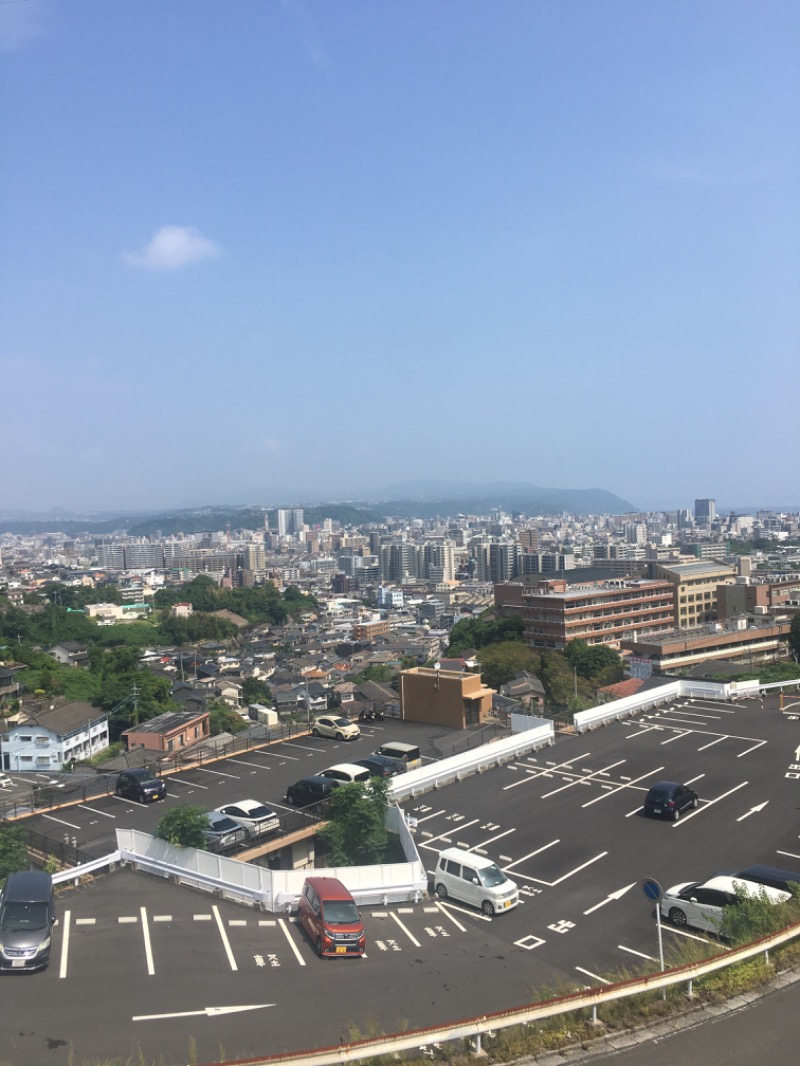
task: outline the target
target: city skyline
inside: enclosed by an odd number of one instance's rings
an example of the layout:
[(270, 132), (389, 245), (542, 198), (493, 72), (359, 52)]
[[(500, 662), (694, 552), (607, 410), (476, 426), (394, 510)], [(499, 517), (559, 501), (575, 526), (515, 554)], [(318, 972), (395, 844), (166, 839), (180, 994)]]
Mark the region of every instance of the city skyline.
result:
[(4, 232), (0, 258), (3, 292), (3, 507), (10, 511), (157, 511), (200, 505), (258, 503), (259, 492), (278, 493), (271, 506), (342, 500), (415, 478), (605, 489), (644, 511), (687, 507), (706, 495), (724, 508), (796, 508), (800, 491), (800, 450), (786, 439), (800, 373), (798, 152), (800, 12), (795, 5), (682, 0), (662, 8), (619, 0), (581, 8), (525, 2), (374, 5), (358, 0), (220, 4), (175, 0), (169, 5), (50, 4), (0, 4), (4, 141), (8, 163), (0, 171)]

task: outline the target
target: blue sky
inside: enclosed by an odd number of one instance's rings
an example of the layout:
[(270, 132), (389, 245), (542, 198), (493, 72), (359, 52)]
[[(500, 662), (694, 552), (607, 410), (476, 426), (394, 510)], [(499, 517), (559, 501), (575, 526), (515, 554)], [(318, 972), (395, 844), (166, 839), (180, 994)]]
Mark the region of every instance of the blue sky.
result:
[[(712, 496), (723, 506), (786, 506), (800, 502), (800, 454), (796, 431), (800, 373), (800, 9), (794, 1), (426, 0), (0, 0), (0, 163), (3, 509), (147, 509), (197, 503), (302, 501), (306, 493), (333, 498), (427, 476), (479, 483), (512, 480), (562, 488), (603, 487), (644, 508), (691, 506), (695, 497)], [(267, 490), (285, 490), (293, 498), (261, 500)]]

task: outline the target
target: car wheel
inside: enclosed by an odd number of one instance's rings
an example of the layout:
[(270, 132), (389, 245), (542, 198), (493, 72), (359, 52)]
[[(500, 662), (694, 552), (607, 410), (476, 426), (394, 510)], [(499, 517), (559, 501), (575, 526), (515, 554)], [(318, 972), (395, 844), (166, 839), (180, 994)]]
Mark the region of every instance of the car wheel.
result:
[(687, 918), (685, 913), (679, 908), (671, 908), (669, 912), (669, 921), (674, 925), (680, 927), (685, 927), (687, 924)]
[(673, 812), (673, 821), (678, 821), (680, 817), (680, 809), (676, 807)]
[(139, 803), (144, 804), (146, 800), (145, 794), (143, 792), (139, 792), (138, 797), (138, 801)]
[(693, 809), (697, 809), (699, 801), (697, 796), (694, 796), (691, 803), (691, 808)]
[(323, 950), (322, 939), (318, 936), (316, 940), (316, 951), (319, 956), (323, 958)]
[(487, 900), (484, 900), (481, 906), (481, 910), (483, 914), (490, 917), (495, 914), (495, 909), (491, 901)]
[(446, 887), (443, 883), (438, 883), (435, 888), (435, 892), (439, 899), (444, 900), (448, 899), (448, 892)]
[(344, 736), (341, 732), (337, 732), (336, 735), (335, 739), (338, 741), (342, 741), (344, 740)]
[(312, 736), (319, 737), (320, 733), (317, 727), (314, 727), (311, 732), (312, 732)]

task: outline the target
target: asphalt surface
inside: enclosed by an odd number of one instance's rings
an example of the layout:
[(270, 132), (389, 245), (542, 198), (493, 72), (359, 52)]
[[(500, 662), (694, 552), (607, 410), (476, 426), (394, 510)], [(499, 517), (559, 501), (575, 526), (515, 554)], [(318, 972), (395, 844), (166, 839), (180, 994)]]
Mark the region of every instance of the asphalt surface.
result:
[[(578, 737), (562, 736), (554, 747), (407, 802), (406, 810), (417, 818), (416, 843), (431, 873), (440, 849), (462, 845), (490, 855), (520, 884), (522, 904), (512, 912), (488, 920), (468, 907), (428, 899), (416, 905), (366, 909), (367, 958), (319, 961), (297, 923), (150, 877), (121, 870), (60, 894), (51, 965), (45, 973), (1, 978), (0, 1061), (20, 1066), (88, 1062), (141, 1049), (147, 1062), (215, 1061), (331, 1044), (369, 1034), (429, 1025), (528, 1003), (555, 988), (592, 986), (659, 963), (653, 907), (641, 889), (647, 877), (669, 885), (758, 862), (800, 869), (797, 811), (800, 806), (800, 708), (745, 703), (685, 702)], [(285, 812), (282, 796), (291, 780), (367, 752), (398, 733), (399, 724), (387, 722), (352, 744), (304, 737), (171, 777), (166, 801), (146, 808), (113, 797), (37, 816), (39, 831), (66, 832), (111, 850), (115, 825), (152, 829), (168, 805), (186, 801), (212, 807), (249, 796)], [(665, 778), (683, 780), (699, 791), (700, 807), (675, 823), (642, 817), (640, 807), (650, 782)], [(664, 928), (668, 963), (686, 942), (709, 942), (707, 935)], [(421, 732), (423, 750), (435, 755), (436, 732)]]

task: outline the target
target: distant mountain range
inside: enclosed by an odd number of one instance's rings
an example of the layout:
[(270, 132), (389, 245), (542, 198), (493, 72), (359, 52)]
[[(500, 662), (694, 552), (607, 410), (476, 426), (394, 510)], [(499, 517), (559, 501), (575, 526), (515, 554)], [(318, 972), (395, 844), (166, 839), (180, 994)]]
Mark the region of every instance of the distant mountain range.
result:
[(223, 529), (229, 522), (232, 528), (259, 528), (264, 524), (264, 511), (273, 511), (280, 506), (302, 506), (306, 512), (306, 521), (313, 525), (327, 517), (344, 523), (379, 522), (388, 516), (429, 518), (469, 514), (488, 514), (494, 509), (529, 515), (582, 514), (620, 514), (638, 511), (633, 504), (603, 489), (555, 489), (517, 482), (500, 482), (485, 484), (428, 479), (403, 482), (380, 489), (363, 490), (338, 500), (326, 500), (319, 495), (279, 490), (255, 490), (228, 503), (157, 511), (73, 513), (58, 509), (44, 513), (9, 511), (0, 514), (0, 531), (23, 535), (59, 531), (72, 535), (84, 532), (103, 534), (124, 530), (134, 535), (144, 535), (160, 529), (165, 533)]

